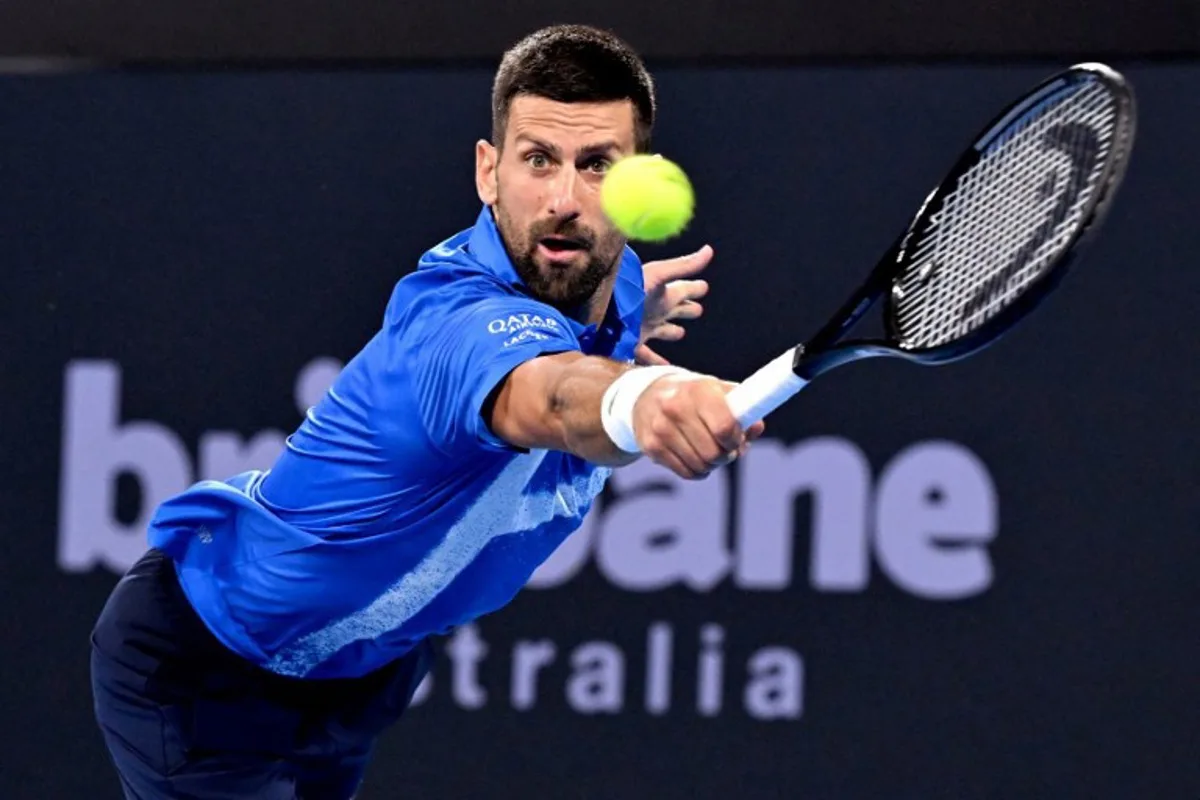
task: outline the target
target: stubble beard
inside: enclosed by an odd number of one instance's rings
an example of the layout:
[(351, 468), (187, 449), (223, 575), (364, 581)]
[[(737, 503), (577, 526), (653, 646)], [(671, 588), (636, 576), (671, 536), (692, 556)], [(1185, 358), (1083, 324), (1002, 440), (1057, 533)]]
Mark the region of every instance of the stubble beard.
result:
[[(568, 314), (587, 306), (602, 285), (616, 267), (623, 244), (618, 235), (598, 236), (594, 232), (578, 224), (576, 220), (551, 220), (539, 221), (523, 231), (519, 230), (502, 206), (496, 204), (497, 224), (508, 255), (519, 277), (535, 298)], [(540, 240), (551, 235), (580, 239), (586, 243), (586, 248), (580, 251), (586, 260), (583, 266), (573, 265), (563, 268), (538, 263), (537, 250)]]

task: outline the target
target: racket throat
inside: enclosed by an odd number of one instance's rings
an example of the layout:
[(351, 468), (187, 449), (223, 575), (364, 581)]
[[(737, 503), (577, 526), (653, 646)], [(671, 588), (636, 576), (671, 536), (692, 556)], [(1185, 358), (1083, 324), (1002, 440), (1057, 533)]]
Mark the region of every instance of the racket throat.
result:
[(892, 346), (875, 341), (849, 341), (831, 349), (817, 352), (802, 345), (796, 346), (792, 369), (796, 376), (808, 382), (832, 370), (851, 362), (874, 358), (887, 357), (917, 360), (914, 356)]

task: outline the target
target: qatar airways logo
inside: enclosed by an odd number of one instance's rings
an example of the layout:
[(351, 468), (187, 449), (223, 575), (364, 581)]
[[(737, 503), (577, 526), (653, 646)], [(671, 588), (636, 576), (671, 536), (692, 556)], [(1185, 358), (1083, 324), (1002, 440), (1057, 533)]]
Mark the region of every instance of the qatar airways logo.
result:
[(487, 331), (492, 334), (511, 334), (530, 329), (557, 330), (559, 326), (557, 321), (552, 318), (545, 318), (536, 314), (523, 313), (510, 315), (506, 318), (498, 318), (488, 322)]

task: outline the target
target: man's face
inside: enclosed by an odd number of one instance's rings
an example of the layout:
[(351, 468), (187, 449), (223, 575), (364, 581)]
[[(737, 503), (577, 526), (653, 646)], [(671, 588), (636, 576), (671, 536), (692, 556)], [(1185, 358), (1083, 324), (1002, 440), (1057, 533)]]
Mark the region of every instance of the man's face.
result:
[(517, 96), (511, 103), (503, 148), (499, 151), (483, 141), (477, 147), (477, 184), (482, 201), (495, 208), (499, 229), (518, 274), (536, 297), (561, 309), (572, 310), (586, 303), (616, 267), (626, 240), (605, 217), (600, 206), (600, 184), (610, 164), (634, 151), (634, 113), (631, 101), (596, 103), (562, 103), (532, 96)]

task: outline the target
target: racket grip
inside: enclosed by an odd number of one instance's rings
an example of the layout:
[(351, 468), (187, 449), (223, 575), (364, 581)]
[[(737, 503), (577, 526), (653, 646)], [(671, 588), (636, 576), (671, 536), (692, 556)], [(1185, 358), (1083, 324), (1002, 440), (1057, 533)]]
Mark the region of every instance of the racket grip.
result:
[(726, 400), (741, 426), (745, 428), (757, 422), (780, 406), (802, 389), (809, 382), (795, 374), (792, 368), (795, 352), (794, 347), (765, 365), (727, 393)]

